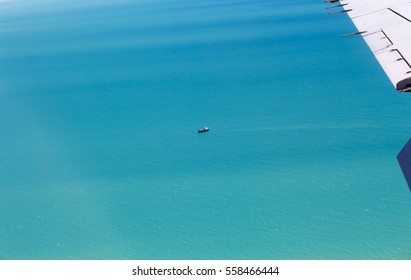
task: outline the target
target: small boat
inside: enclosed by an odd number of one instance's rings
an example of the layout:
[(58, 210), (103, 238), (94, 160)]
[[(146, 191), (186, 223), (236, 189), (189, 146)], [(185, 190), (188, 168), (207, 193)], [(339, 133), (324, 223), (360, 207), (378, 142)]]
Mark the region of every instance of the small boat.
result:
[(199, 128), (198, 133), (208, 132), (209, 130), (209, 128), (208, 127), (204, 127), (200, 129)]

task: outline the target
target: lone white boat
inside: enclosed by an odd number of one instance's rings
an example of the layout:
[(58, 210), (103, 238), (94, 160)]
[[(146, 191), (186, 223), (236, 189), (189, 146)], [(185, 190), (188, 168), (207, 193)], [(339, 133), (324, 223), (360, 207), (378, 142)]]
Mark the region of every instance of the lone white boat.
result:
[(209, 130), (209, 128), (208, 127), (204, 127), (200, 129), (199, 128), (198, 133), (208, 132)]

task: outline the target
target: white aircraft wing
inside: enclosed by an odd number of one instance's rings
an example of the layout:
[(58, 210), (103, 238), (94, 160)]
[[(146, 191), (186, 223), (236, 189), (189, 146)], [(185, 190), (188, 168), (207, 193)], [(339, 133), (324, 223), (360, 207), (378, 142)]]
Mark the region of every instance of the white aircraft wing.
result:
[[(411, 0), (340, 0), (338, 4), (336, 0), (325, 0), (325, 2), (333, 3), (337, 3), (336, 5), (326, 8), (332, 8), (331, 14), (343, 12), (347, 13), (359, 31), (351, 34), (358, 34), (362, 36), (375, 56), (398, 91), (403, 92), (411, 92)], [(351, 35), (350, 33), (342, 36)]]

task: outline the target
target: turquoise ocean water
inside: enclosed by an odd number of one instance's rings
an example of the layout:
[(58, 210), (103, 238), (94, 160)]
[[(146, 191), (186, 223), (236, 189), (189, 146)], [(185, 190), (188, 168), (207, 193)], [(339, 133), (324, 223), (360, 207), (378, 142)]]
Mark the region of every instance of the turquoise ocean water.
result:
[[(338, 35), (356, 30), (346, 15), (328, 16), (321, 1), (245, 0), (31, 1), (1, 1), (0, 21), (0, 259), (411, 259), (411, 195), (396, 160), (396, 155), (411, 135), (411, 95), (397, 93), (360, 37), (340, 39)], [(209, 133), (199, 135), (196, 130), (206, 125), (212, 129)]]

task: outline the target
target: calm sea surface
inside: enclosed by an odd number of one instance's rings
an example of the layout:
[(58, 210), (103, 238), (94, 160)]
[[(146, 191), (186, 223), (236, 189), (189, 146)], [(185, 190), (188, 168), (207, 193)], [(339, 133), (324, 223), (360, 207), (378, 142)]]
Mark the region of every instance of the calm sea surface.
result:
[[(397, 93), (360, 37), (338, 38), (340, 34), (356, 31), (346, 15), (328, 16), (321, 1), (297, 0), (182, 0), (118, 1), (110, 0), (32, 1), (1, 1), (0, 16), (0, 259), (411, 259), (411, 195), (396, 160), (396, 155), (411, 135), (411, 96)], [(211, 130), (208, 134), (198, 134), (197, 129), (207, 125)]]

